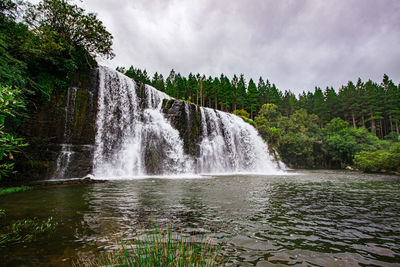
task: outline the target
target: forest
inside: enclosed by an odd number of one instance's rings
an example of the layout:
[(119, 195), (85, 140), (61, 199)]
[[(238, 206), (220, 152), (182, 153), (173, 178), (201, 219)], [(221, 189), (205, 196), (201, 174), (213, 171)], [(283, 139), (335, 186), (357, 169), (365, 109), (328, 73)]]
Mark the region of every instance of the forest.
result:
[(260, 77), (256, 85), (253, 79), (247, 80), (243, 74), (235, 75), (230, 79), (222, 73), (219, 77), (214, 77), (190, 73), (187, 78), (172, 70), (166, 79), (157, 71), (151, 79), (147, 71), (132, 66), (128, 68), (118, 67), (117, 70), (134, 79), (150, 85), (176, 98), (191, 102), (199, 105), (237, 114), (256, 127), (264, 139), (268, 142), (271, 152), (288, 165), (297, 168), (342, 168), (355, 165), (362, 170), (371, 171), (400, 171), (400, 145), (399, 132), (400, 110), (400, 84), (396, 85), (385, 73), (381, 82), (377, 82), (370, 80), (363, 82), (360, 78), (355, 82), (350, 81), (339, 88), (327, 87), (323, 90), (317, 86), (313, 91), (305, 91), (297, 96), (287, 89), (283, 92), (267, 79)]

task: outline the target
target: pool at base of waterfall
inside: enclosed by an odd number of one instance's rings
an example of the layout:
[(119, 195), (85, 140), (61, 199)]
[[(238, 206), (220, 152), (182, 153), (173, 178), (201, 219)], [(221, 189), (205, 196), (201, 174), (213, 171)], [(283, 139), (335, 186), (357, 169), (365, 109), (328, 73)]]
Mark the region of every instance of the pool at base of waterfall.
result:
[(1, 222), (1, 229), (19, 219), (36, 217), (44, 220), (50, 217), (57, 223), (55, 232), (28, 243), (17, 242), (0, 247), (0, 262), (7, 266), (30, 265), (46, 265), (69, 266), (77, 260), (96, 257), (101, 253), (117, 249), (119, 239), (131, 241), (141, 232), (150, 230), (154, 227), (171, 227), (173, 231), (182, 232), (187, 235), (206, 234), (213, 244), (219, 245), (226, 266), (294, 265), (298, 264), (323, 266), (374, 265), (394, 266), (400, 263), (400, 182), (400, 178), (396, 176), (368, 174), (344, 171), (322, 171), (296, 171), (287, 175), (234, 175), (168, 178), (154, 177), (143, 179), (131, 179), (111, 180), (106, 183), (57, 188), (44, 188), (31, 191), (0, 196), (0, 208), (6, 213)]

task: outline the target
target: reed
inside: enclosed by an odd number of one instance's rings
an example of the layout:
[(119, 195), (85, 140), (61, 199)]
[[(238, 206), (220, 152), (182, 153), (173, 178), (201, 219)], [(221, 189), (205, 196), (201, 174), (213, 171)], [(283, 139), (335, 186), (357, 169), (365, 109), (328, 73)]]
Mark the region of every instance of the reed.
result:
[(222, 264), (222, 259), (219, 255), (220, 248), (211, 244), (211, 242), (205, 235), (196, 241), (194, 237), (186, 237), (182, 232), (178, 233), (173, 233), (170, 227), (165, 231), (156, 228), (152, 231), (139, 235), (137, 239), (132, 243), (120, 241), (120, 249), (116, 251), (107, 253), (96, 259), (77, 263), (76, 266), (141, 266), (143, 267), (150, 266), (218, 266)]

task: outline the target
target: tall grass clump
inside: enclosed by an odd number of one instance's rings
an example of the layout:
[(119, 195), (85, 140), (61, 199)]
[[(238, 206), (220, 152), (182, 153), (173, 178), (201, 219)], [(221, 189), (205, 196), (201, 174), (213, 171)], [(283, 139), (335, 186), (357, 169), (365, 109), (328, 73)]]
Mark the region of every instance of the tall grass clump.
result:
[(190, 238), (183, 235), (183, 233), (173, 233), (170, 227), (165, 232), (156, 228), (151, 232), (142, 234), (138, 236), (137, 240), (132, 243), (121, 241), (121, 248), (114, 252), (109, 252), (96, 259), (77, 263), (78, 266), (139, 266), (143, 267), (150, 266), (219, 266), (221, 263), (221, 259), (219, 256), (219, 248), (211, 244), (210, 240), (203, 236), (200, 241), (196, 241), (194, 237)]
[[(0, 247), (9, 245), (13, 243), (29, 243), (36, 240), (41, 237), (48, 235), (54, 234), (57, 223), (51, 217), (46, 220), (40, 220), (36, 217), (32, 219), (24, 219), (18, 220), (13, 223), (12, 224), (0, 229)], [(0, 219), (5, 216), (5, 212), (2, 210), (0, 210)]]

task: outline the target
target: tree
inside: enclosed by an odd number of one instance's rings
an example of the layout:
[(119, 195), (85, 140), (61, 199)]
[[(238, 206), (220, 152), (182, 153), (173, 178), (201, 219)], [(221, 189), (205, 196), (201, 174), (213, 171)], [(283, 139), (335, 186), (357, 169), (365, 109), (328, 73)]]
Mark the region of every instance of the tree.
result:
[(325, 100), (324, 95), (322, 91), (319, 87), (316, 87), (313, 96), (313, 112), (311, 113), (318, 115), (318, 116), (320, 119), (320, 124), (321, 128), (323, 127), (323, 123), (328, 119), (328, 111), (327, 109)]
[(374, 135), (370, 133), (364, 128), (359, 128), (349, 127), (349, 123), (339, 118), (335, 118), (330, 121), (323, 130), (324, 142), (327, 146), (329, 155), (337, 167), (344, 167), (344, 165), (350, 165), (353, 163), (353, 159), (356, 153), (362, 151), (373, 151), (379, 148), (379, 139)]
[(270, 151), (271, 152), (275, 153), (278, 149), (281, 137), (281, 131), (277, 127), (278, 121), (281, 117), (280, 111), (279, 113), (278, 108), (275, 104), (264, 104), (261, 108), (258, 115), (255, 119), (256, 127), (259, 133), (264, 140), (268, 143)]
[(399, 134), (400, 134), (399, 128), (400, 114), (400, 88), (397, 87), (389, 77), (385, 74), (383, 78), (382, 85), (385, 91), (386, 98), (385, 105), (386, 105), (385, 109), (389, 119), (390, 128), (390, 132), (396, 131), (398, 135)]
[(78, 6), (71, 4), (66, 0), (44, 0), (32, 8), (27, 12), (26, 19), (28, 23), (36, 33), (44, 39), (48, 38), (48, 36), (54, 36), (55, 41), (61, 44), (65, 44), (76, 49), (82, 49), (88, 53), (93, 59), (97, 56), (103, 56), (107, 58), (112, 58), (115, 56), (112, 50), (112, 35), (106, 29), (102, 22), (98, 20), (96, 14), (92, 13), (85, 14), (85, 10)]
[(244, 109), (245, 107), (246, 92), (247, 88), (245, 79), (243, 74), (241, 74), (238, 81), (237, 85), (238, 99), (238, 103), (237, 103), (239, 108)]
[(247, 102), (246, 105), (250, 111), (250, 118), (253, 119), (254, 117), (254, 115), (257, 111), (259, 107), (258, 98), (258, 93), (257, 88), (253, 80), (251, 79), (249, 80), (247, 96), (246, 101)]

